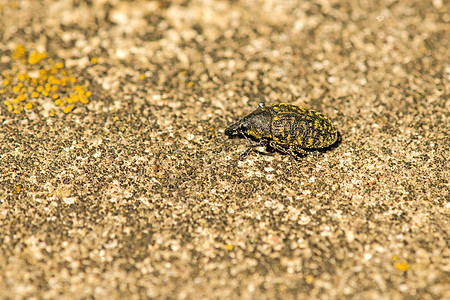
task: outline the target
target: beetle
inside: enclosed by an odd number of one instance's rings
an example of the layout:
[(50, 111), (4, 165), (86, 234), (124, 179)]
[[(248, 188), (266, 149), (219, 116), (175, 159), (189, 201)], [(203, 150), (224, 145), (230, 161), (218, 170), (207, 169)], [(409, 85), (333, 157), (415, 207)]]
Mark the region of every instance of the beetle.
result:
[(226, 135), (231, 138), (238, 137), (243, 137), (249, 140), (259, 141), (259, 144), (251, 145), (241, 156), (241, 158), (247, 155), (253, 148), (261, 146), (268, 146), (281, 152), (289, 154), (297, 159), (298, 154), (303, 155), (307, 154), (307, 150), (315, 150), (329, 147), (337, 141), (338, 137), (338, 131), (327, 116), (314, 110), (300, 107), (285, 103), (276, 104), (268, 107), (264, 103), (260, 103), (254, 111), (237, 122), (228, 127), (225, 131)]

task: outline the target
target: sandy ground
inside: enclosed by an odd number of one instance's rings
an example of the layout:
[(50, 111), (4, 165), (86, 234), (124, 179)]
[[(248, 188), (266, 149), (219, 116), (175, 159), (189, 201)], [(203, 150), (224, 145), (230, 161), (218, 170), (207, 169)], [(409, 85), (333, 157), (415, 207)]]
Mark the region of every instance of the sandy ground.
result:
[[(202, 1), (0, 0), (0, 269), (0, 299), (98, 298), (223, 299), (450, 299), (450, 204), (449, 200), (450, 110), (450, 7), (447, 1), (288, 1)], [(342, 136), (341, 142), (326, 151), (314, 152), (297, 161), (285, 154), (257, 149), (242, 159), (238, 159), (248, 146), (244, 139), (227, 139), (223, 129), (255, 108), (261, 100), (270, 105), (285, 102), (321, 111), (333, 121)]]

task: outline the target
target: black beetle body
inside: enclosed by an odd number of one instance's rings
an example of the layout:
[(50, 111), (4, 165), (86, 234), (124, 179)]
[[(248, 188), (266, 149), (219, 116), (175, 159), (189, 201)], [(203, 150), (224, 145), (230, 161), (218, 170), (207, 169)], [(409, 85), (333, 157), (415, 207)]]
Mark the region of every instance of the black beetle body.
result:
[(295, 153), (306, 154), (306, 150), (312, 150), (324, 148), (331, 146), (337, 141), (338, 135), (337, 130), (328, 117), (316, 111), (284, 103), (274, 105), (266, 107), (262, 102), (258, 107), (251, 113), (239, 121), (233, 124), (225, 130), (225, 134), (231, 138), (241, 136), (258, 140), (260, 143), (247, 149), (243, 156), (247, 154), (253, 147), (262, 145), (269, 146), (279, 151), (290, 154), (295, 157)]

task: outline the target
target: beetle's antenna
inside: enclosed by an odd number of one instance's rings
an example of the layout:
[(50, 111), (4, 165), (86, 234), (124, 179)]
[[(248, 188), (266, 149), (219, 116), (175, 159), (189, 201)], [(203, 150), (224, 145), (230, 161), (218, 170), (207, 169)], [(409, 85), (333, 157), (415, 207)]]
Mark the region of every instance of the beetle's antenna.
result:
[(248, 147), (239, 157), (239, 160), (241, 160), (249, 154), (252, 149), (252, 147)]

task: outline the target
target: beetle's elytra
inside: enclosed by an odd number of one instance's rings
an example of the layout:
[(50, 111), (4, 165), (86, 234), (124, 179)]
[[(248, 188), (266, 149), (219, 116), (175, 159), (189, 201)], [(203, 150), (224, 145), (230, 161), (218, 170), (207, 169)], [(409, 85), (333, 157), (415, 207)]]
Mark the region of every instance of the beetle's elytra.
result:
[(316, 111), (284, 103), (268, 106), (260, 103), (258, 107), (251, 113), (239, 121), (233, 124), (225, 130), (225, 134), (231, 138), (238, 136), (253, 139), (259, 141), (259, 143), (251, 146), (246, 150), (242, 156), (246, 155), (255, 146), (269, 146), (277, 150), (291, 155), (296, 157), (296, 153), (301, 154), (306, 154), (306, 150), (314, 150), (328, 147), (334, 144), (337, 140), (338, 134), (337, 130), (328, 117)]

